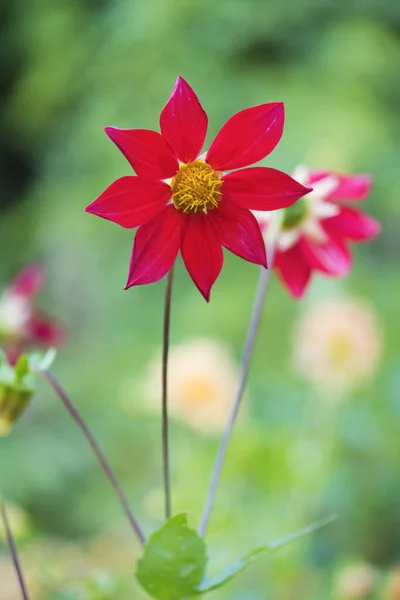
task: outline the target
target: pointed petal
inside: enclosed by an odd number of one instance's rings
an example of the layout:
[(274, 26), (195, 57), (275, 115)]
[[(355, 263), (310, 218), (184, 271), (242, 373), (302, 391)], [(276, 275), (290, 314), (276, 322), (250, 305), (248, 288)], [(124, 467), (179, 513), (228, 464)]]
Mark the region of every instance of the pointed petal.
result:
[(250, 211), (222, 201), (217, 209), (210, 212), (210, 217), (217, 232), (220, 243), (231, 252), (251, 262), (267, 267), (267, 262), (265, 245), (259, 225), (256, 219), (250, 212)]
[(185, 265), (193, 281), (208, 303), (210, 297), (210, 291), (220, 272), (223, 264), (223, 255), (222, 248), (215, 229), (212, 224), (212, 218), (210, 214), (200, 213), (185, 215), (186, 227), (182, 241), (181, 252)]
[(362, 241), (371, 239), (380, 233), (381, 229), (380, 223), (371, 217), (360, 211), (346, 207), (340, 207), (340, 212), (334, 217), (324, 220), (323, 225), (328, 232), (338, 237), (346, 238), (355, 241)]
[(48, 346), (59, 346), (65, 338), (65, 331), (63, 326), (54, 319), (40, 312), (35, 312), (26, 325), (27, 333), (32, 342), (42, 344)]
[(338, 183), (334, 190), (326, 198), (333, 201), (349, 200), (360, 201), (365, 199), (370, 192), (372, 184), (372, 179), (369, 174), (341, 175), (325, 171), (312, 171), (310, 174), (310, 185), (327, 177), (337, 177)]
[(217, 171), (222, 171), (242, 168), (259, 161), (267, 156), (277, 145), (282, 135), (284, 122), (284, 110), (283, 103), (269, 103), (243, 110), (230, 118), (217, 135), (207, 153), (205, 160)]
[(105, 131), (110, 138), (125, 156), (135, 171), (138, 176), (156, 179), (166, 179), (174, 176), (178, 169), (178, 162), (166, 140), (157, 132), (149, 130), (139, 129), (120, 129), (113, 127), (106, 127)]
[(263, 167), (254, 167), (236, 171), (223, 176), (223, 184), (221, 189), (224, 199), (234, 202), (237, 205), (247, 209), (264, 211), (281, 209), (290, 206), (300, 198), (312, 190), (303, 186), (288, 175), (276, 169)]
[(133, 228), (141, 225), (151, 219), (161, 211), (168, 202), (171, 197), (171, 190), (170, 186), (163, 182), (134, 176), (127, 176), (116, 180), (95, 200), (86, 208), (86, 212), (93, 214), (114, 222), (125, 228)]
[(173, 150), (176, 156), (180, 161), (185, 163), (193, 161), (197, 158), (200, 153), (203, 146), (207, 130), (208, 118), (199, 101), (194, 91), (182, 77), (178, 77), (173, 91), (167, 103), (160, 116), (160, 126), (162, 134)]
[(24, 351), (24, 348), (16, 341), (11, 342), (2, 342), (2, 349), (6, 357), (9, 364), (13, 366), (16, 364), (19, 358)]
[(7, 293), (19, 295), (29, 298), (33, 298), (40, 290), (44, 284), (45, 276), (45, 270), (39, 265), (32, 265), (25, 266), (14, 279), (7, 291)]
[(184, 220), (181, 213), (172, 205), (167, 205), (156, 217), (139, 227), (135, 237), (133, 251), (130, 264), (128, 280), (125, 290), (134, 285), (146, 284), (158, 281), (171, 269), (180, 248)]
[(315, 243), (309, 240), (305, 237), (301, 238), (298, 244), (303, 254), (311, 268), (318, 270), (328, 275), (340, 277), (348, 274), (351, 267), (351, 255), (348, 249), (340, 239), (332, 236), (327, 231), (328, 240), (322, 244)]
[(311, 277), (311, 269), (307, 262), (304, 258), (298, 244), (297, 244), (285, 252), (277, 252), (274, 265), (281, 279), (293, 297), (298, 299), (303, 295)]

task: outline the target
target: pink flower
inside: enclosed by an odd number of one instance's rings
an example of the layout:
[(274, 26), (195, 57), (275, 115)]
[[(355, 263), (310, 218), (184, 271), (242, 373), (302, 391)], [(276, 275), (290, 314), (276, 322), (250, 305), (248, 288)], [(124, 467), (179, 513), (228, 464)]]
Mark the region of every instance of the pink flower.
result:
[(351, 266), (351, 254), (349, 248), (350, 242), (361, 242), (371, 239), (380, 232), (381, 226), (377, 221), (351, 206), (347, 206), (347, 202), (355, 202), (364, 200), (370, 191), (371, 179), (369, 175), (340, 175), (326, 171), (309, 171), (304, 167), (298, 167), (293, 174), (294, 178), (306, 185), (312, 185), (313, 189), (310, 194), (295, 205), (282, 211), (273, 219), (267, 219), (261, 213), (257, 213), (257, 218), (267, 237), (274, 241), (275, 249), (275, 257), (274, 266), (286, 287), (295, 298), (301, 298), (315, 270), (333, 277), (342, 277), (349, 273)]
[(206, 153), (200, 156), (206, 135), (208, 119), (193, 90), (182, 77), (178, 77), (175, 87), (160, 116), (161, 133), (142, 129), (119, 129), (108, 126), (105, 131), (125, 156), (138, 176), (124, 176), (113, 183), (85, 210), (128, 228), (137, 228), (126, 289), (132, 286), (159, 281), (171, 268), (180, 250), (186, 267), (196, 286), (208, 302), (211, 288), (220, 273), (223, 263), (222, 246), (248, 261), (267, 267), (265, 248), (258, 224), (250, 210), (270, 211), (290, 206), (309, 190), (281, 171), (265, 167), (243, 168), (262, 159), (272, 152), (282, 136), (284, 120), (283, 103), (265, 104), (246, 109), (232, 116), (219, 132)]
[(35, 308), (35, 300), (44, 283), (45, 277), (44, 269), (37, 265), (31, 265), (24, 268), (17, 276), (10, 285), (0, 296), (0, 343), (10, 362), (14, 364), (21, 353), (37, 346), (45, 347), (58, 346), (64, 338), (64, 330), (60, 323)]

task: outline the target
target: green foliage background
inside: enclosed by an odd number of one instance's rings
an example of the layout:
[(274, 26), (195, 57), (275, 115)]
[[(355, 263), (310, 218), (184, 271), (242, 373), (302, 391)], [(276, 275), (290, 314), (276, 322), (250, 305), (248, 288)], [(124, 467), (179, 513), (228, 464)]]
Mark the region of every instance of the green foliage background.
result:
[[(47, 295), (42, 304), (61, 316), (69, 331), (68, 344), (60, 353), (54, 370), (100, 439), (147, 530), (161, 523), (159, 426), (158, 418), (126, 416), (117, 400), (123, 382), (138, 375), (160, 343), (164, 282), (123, 292), (133, 233), (85, 214), (83, 208), (114, 179), (129, 172), (129, 166), (103, 133), (103, 126), (158, 128), (158, 115), (180, 73), (197, 92), (209, 116), (209, 142), (227, 118), (242, 108), (263, 102), (283, 100), (287, 111), (284, 139), (266, 164), (289, 171), (299, 162), (344, 171), (372, 172), (375, 189), (364, 207), (383, 222), (383, 234), (373, 243), (356, 249), (354, 272), (346, 281), (316, 280), (302, 304), (294, 303), (274, 279), (269, 292), (250, 380), (248, 417), (241, 419), (232, 442), (208, 538), (216, 570), (241, 554), (335, 509), (342, 515), (340, 523), (250, 569), (227, 588), (214, 594), (215, 599), (326, 598), (330, 575), (349, 558), (365, 559), (385, 569), (396, 562), (400, 548), (400, 394), (399, 308), (400, 146), (400, 5), (394, 0), (289, 0), (129, 0), (35, 0), (0, 2), (1, 103), (0, 176), (0, 281), (5, 284), (24, 262), (42, 260), (48, 269)], [(86, 445), (50, 391), (41, 385), (34, 403), (11, 437), (0, 440), (0, 476), (3, 493), (28, 511), (35, 530), (25, 549), (41, 563), (52, 561), (47, 542), (87, 554), (101, 532), (111, 532), (124, 540), (131, 572), (138, 552), (115, 500)], [(334, 418), (325, 402), (292, 373), (290, 354), (292, 323), (311, 300), (334, 296), (342, 291), (371, 301), (383, 322), (386, 342), (384, 360), (372, 384), (341, 404)], [(256, 267), (226, 255), (226, 264), (207, 306), (179, 263), (173, 305), (172, 342), (196, 335), (208, 335), (229, 342), (239, 360), (258, 274)], [(173, 423), (171, 441), (174, 510), (189, 510), (192, 525), (198, 521), (217, 443)], [(327, 435), (335, 448), (322, 472), (303, 461), (323, 453)], [(301, 418), (305, 447), (293, 468), (293, 444), (298, 443)], [(134, 584), (117, 599), (143, 597)]]

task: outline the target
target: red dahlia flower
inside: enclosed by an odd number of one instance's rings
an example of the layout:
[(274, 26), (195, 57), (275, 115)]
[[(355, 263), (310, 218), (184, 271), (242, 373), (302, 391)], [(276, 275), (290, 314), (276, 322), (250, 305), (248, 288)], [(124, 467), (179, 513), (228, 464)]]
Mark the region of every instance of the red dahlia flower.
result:
[(306, 185), (312, 185), (313, 189), (309, 195), (294, 206), (281, 211), (270, 221), (261, 213), (256, 213), (259, 224), (266, 229), (266, 237), (274, 240), (275, 250), (274, 266), (290, 293), (297, 299), (302, 296), (310, 280), (313, 271), (319, 271), (329, 276), (338, 277), (347, 275), (351, 267), (351, 256), (348, 246), (349, 242), (361, 242), (371, 239), (380, 232), (381, 226), (377, 221), (358, 210), (345, 204), (349, 201), (360, 201), (366, 198), (370, 190), (371, 180), (370, 175), (340, 175), (326, 171), (308, 171), (307, 167), (298, 167), (293, 174), (294, 178)]
[(63, 327), (59, 323), (35, 308), (34, 304), (37, 295), (43, 286), (45, 278), (44, 270), (39, 265), (32, 265), (24, 268), (0, 296), (0, 344), (11, 364), (15, 363), (20, 354), (37, 346), (48, 347), (60, 345), (64, 337)]
[[(158, 281), (170, 270), (180, 249), (186, 267), (196, 286), (208, 302), (211, 288), (220, 273), (223, 262), (222, 247), (253, 263), (267, 266), (265, 247), (259, 226), (250, 209), (268, 211), (290, 206), (309, 190), (282, 172), (267, 167), (242, 168), (261, 160), (273, 150), (281, 138), (284, 120), (283, 103), (265, 104), (246, 109), (232, 116), (219, 132), (206, 153), (199, 157), (206, 136), (208, 119), (193, 90), (180, 76), (172, 93), (160, 116), (161, 134), (151, 130), (106, 128), (106, 132), (125, 156), (138, 176), (124, 176), (113, 183), (85, 210), (128, 228), (137, 228), (126, 289), (132, 286)], [(239, 169), (231, 173), (224, 172)]]

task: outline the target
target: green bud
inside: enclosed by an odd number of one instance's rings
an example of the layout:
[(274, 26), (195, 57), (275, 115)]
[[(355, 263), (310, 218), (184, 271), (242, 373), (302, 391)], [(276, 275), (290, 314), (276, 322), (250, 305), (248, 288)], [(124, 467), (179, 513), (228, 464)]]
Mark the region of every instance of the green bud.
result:
[(16, 420), (20, 417), (27, 407), (33, 394), (33, 390), (26, 390), (10, 387), (1, 383), (0, 384), (0, 437), (8, 434)]
[(20, 357), (15, 366), (10, 365), (4, 355), (0, 355), (0, 436), (8, 435), (14, 424), (20, 417), (26, 409), (34, 392), (34, 388), (33, 375), (30, 371), (28, 359), (24, 354)]

